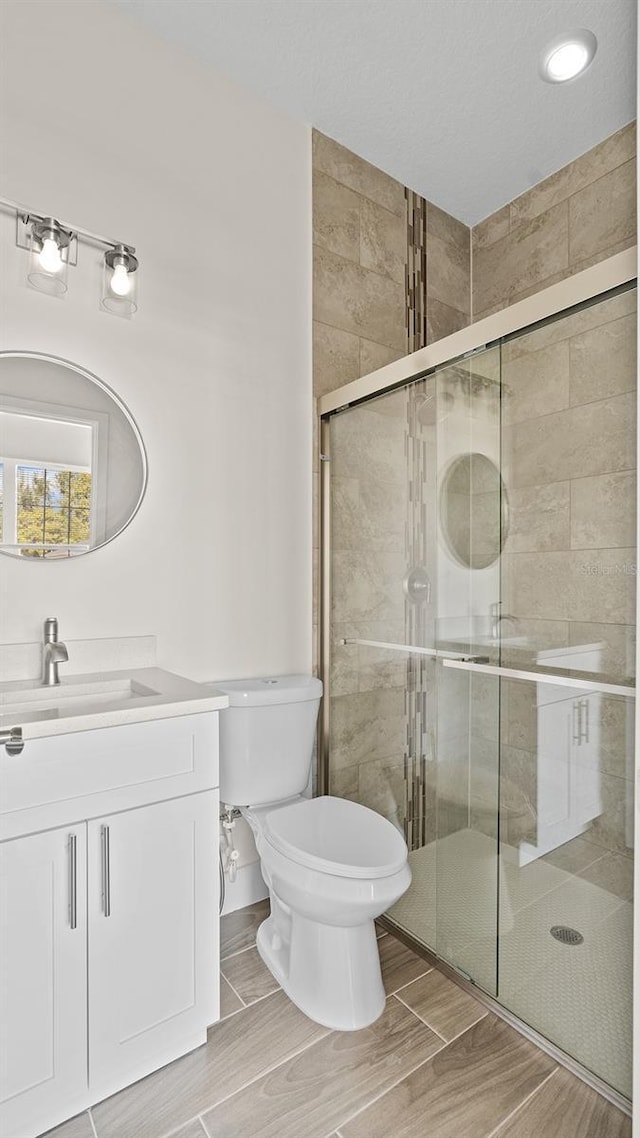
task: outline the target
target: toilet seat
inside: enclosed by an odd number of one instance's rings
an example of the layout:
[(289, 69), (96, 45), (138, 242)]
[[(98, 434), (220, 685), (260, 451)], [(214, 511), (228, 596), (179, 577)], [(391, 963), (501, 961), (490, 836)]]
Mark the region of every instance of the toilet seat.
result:
[(263, 836), (273, 848), (296, 863), (310, 869), (339, 877), (361, 879), (375, 879), (387, 877), (400, 872), (406, 864), (407, 850), (403, 837), (387, 819), (356, 802), (329, 796), (307, 799), (302, 798), (263, 813)]

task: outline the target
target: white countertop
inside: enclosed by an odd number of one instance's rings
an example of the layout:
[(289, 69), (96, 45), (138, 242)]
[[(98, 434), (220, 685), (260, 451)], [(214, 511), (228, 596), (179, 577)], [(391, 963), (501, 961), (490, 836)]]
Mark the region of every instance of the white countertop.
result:
[(94, 673), (61, 677), (59, 685), (45, 686), (38, 680), (19, 680), (0, 683), (0, 730), (20, 727), (25, 740), (153, 720), (217, 711), (228, 706), (228, 696), (209, 685), (200, 684), (160, 668), (148, 668)]

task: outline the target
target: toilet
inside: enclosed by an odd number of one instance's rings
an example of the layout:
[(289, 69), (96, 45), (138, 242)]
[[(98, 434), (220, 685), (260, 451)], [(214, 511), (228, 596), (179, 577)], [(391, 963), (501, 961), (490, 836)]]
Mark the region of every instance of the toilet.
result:
[(239, 807), (252, 829), (272, 910), (257, 932), (257, 947), (261, 957), (290, 999), (311, 1019), (334, 1030), (355, 1030), (373, 1023), (381, 1013), (385, 1002), (374, 920), (403, 894), (411, 882), (406, 843), (396, 827), (384, 817), (355, 802), (330, 796), (305, 797), (311, 768), (316, 722), (322, 691), (322, 682), (311, 676), (289, 675), (260, 679), (238, 680), (214, 684), (229, 697), (229, 707), (220, 713), (220, 802)]

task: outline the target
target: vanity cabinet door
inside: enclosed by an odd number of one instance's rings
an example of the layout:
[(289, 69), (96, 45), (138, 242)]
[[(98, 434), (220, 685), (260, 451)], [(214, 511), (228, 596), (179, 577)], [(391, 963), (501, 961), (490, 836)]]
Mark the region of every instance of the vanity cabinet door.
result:
[(89, 910), (89, 1079), (92, 1098), (101, 1097), (137, 1079), (205, 1041), (207, 1026), (218, 1018), (217, 934), (218, 926), (218, 791), (208, 791), (101, 818), (88, 824)]
[(87, 1091), (86, 888), (86, 830), (85, 823), (8, 841), (0, 845), (0, 1135), (15, 1138), (39, 1133), (68, 1116), (75, 1102), (84, 1103)]

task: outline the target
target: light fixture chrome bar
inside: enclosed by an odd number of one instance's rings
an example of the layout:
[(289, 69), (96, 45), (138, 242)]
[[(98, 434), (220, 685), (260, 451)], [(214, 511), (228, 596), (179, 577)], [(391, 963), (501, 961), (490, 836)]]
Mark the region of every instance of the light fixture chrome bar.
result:
[[(75, 238), (80, 237), (87, 241), (106, 248), (110, 248), (121, 245), (131, 254), (135, 254), (135, 247), (118, 239), (109, 238), (89, 230), (81, 228), (56, 216), (55, 219), (62, 228), (72, 233)], [(52, 216), (50, 211), (46, 212), (36, 211), (24, 206), (17, 202), (0, 196), (0, 210), (16, 214), (26, 226), (30, 221), (43, 220), (48, 217)]]
[(635, 687), (592, 680), (563, 672), (555, 672), (518, 669), (476, 662), (468, 658), (462, 659), (443, 658), (443, 665), (448, 668), (453, 668), (518, 680), (522, 680), (553, 685), (570, 687), (584, 691), (590, 691), (623, 696), (635, 700)]

